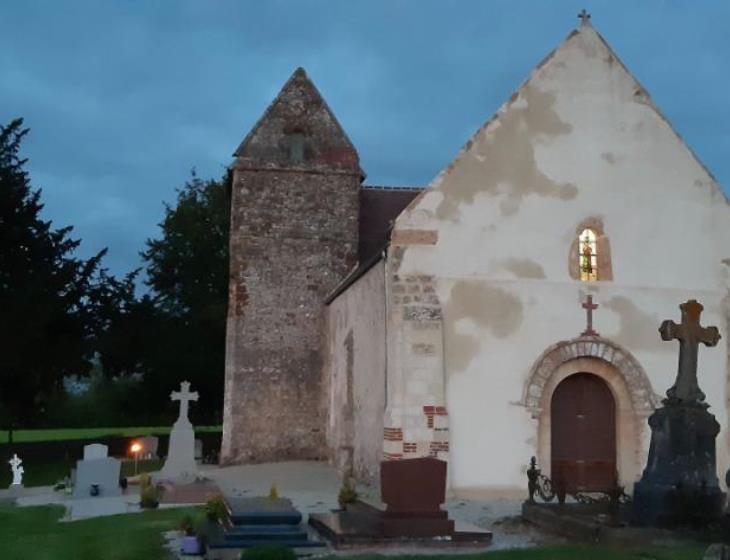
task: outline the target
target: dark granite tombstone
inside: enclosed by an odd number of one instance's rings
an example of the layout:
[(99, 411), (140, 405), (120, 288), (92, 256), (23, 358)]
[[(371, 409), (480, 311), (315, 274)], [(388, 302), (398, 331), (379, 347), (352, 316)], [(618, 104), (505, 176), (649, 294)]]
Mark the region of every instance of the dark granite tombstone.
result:
[(492, 533), (488, 530), (461, 522), (457, 528), (455, 523), (441, 507), (445, 500), (447, 463), (434, 458), (418, 458), (381, 462), (381, 499), (387, 506), (385, 512), (361, 502), (348, 506), (347, 510), (324, 514), (310, 514), (308, 523), (332, 543), (335, 548), (397, 546), (485, 546), (491, 542)]
[(395, 461), (388, 461), (381, 463), (381, 499), (387, 506), (382, 519), (383, 525), (383, 534), (387, 537), (426, 537), (451, 535), (454, 530), (454, 522), (448, 519), (447, 513), (440, 508), (445, 501), (447, 463), (434, 458), (426, 457)]
[(719, 487), (716, 469), (715, 440), (720, 428), (715, 418), (709, 411), (697, 381), (697, 360), (699, 342), (711, 347), (716, 345), (720, 338), (717, 327), (701, 327), (699, 321), (703, 306), (693, 299), (681, 305), (682, 321), (679, 325), (671, 321), (664, 321), (659, 330), (663, 341), (677, 339), (680, 343), (679, 364), (676, 382), (668, 391), (662, 406), (651, 415), (649, 422), (652, 432), (648, 461), (641, 480), (634, 486), (634, 503), (633, 520), (636, 525), (673, 526), (704, 523), (719, 518), (722, 513), (725, 497)]

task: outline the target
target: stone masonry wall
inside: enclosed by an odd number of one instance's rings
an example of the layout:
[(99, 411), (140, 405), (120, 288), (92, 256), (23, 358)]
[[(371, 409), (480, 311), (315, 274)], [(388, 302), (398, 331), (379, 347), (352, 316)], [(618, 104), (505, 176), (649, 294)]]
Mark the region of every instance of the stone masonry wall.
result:
[(305, 170), (266, 170), (235, 167), (232, 193), (230, 295), (228, 323), (224, 428), (221, 458), (224, 463), (295, 459), (317, 459), (327, 455), (325, 440), (326, 405), (323, 393), (321, 336), (323, 325), (323, 299), (357, 262), (359, 174), (345, 171), (317, 172)]

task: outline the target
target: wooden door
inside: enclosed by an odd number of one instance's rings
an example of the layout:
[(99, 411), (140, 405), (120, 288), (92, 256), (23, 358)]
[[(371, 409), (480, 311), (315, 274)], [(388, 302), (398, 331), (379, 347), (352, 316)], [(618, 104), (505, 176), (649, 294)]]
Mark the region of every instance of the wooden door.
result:
[(608, 386), (600, 377), (587, 373), (577, 373), (566, 378), (557, 387), (552, 397), (551, 410), (551, 477), (554, 482), (564, 484), (567, 491), (604, 491), (614, 486), (616, 482), (616, 425), (615, 400)]

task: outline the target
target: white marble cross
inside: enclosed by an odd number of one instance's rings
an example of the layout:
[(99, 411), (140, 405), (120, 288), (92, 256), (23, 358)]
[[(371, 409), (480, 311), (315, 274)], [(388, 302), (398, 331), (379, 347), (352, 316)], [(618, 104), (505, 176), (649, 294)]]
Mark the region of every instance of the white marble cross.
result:
[(188, 405), (189, 401), (198, 401), (198, 393), (189, 391), (190, 387), (190, 383), (186, 381), (181, 382), (180, 392), (175, 391), (171, 392), (171, 401), (180, 401), (180, 407), (179, 420), (186, 421), (188, 420)]
[(12, 458), (8, 462), (11, 467), (13, 475), (13, 480), (11, 485), (22, 485), (22, 476), (24, 472), (24, 468), (22, 466), (22, 460), (15, 453)]

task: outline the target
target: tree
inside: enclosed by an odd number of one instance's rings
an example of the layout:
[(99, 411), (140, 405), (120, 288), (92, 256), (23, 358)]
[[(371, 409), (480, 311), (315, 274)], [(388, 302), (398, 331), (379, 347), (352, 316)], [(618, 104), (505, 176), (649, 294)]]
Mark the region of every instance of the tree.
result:
[(148, 356), (143, 384), (145, 393), (152, 402), (169, 402), (169, 393), (183, 380), (189, 380), (202, 397), (196, 411), (199, 421), (219, 423), (222, 417), (225, 357), (225, 337), (228, 291), (228, 246), (230, 205), (228, 191), (228, 176), (218, 180), (202, 180), (193, 172), (191, 178), (178, 193), (176, 207), (166, 205), (164, 219), (160, 225), (162, 238), (147, 241), (147, 249), (142, 255), (147, 265), (147, 284), (151, 287), (158, 314), (156, 320), (157, 338), (153, 353)]
[(46, 403), (62, 389), (63, 377), (73, 374), (84, 375), (90, 370), (96, 321), (90, 299), (98, 280), (99, 265), (106, 249), (86, 261), (73, 256), (81, 241), (69, 238), (72, 227), (52, 228), (52, 222), (41, 220), (41, 190), (32, 190), (28, 173), (24, 169), (26, 161), (19, 156), (21, 141), (29, 130), (23, 128), (22, 119), (16, 119), (6, 126), (0, 126), (0, 418), (12, 433), (13, 427), (30, 425), (42, 415)]

